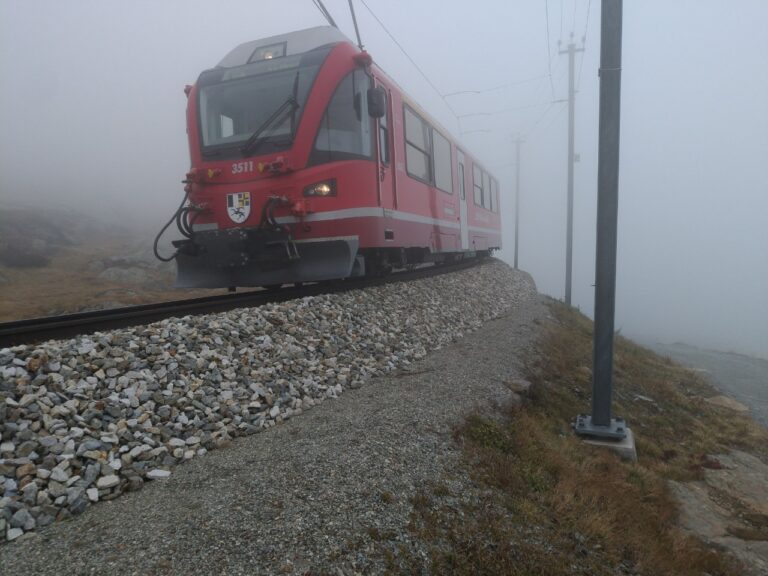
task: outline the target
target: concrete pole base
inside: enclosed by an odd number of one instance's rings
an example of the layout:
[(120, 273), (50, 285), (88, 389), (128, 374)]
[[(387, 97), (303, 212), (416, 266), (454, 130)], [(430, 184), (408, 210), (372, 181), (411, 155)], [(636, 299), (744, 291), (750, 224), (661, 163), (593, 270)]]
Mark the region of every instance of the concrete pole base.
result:
[(633, 461), (637, 461), (637, 455), (634, 436), (630, 428), (625, 427), (626, 435), (623, 439), (618, 440), (612, 439), (603, 439), (592, 437), (582, 436), (583, 441), (588, 444), (609, 449), (617, 453), (623, 459)]

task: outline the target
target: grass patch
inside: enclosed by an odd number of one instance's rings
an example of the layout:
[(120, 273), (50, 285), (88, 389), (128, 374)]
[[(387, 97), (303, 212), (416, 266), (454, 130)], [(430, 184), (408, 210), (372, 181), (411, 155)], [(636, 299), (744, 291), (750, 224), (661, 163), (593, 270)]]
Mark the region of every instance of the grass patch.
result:
[[(768, 433), (747, 418), (707, 403), (702, 399), (717, 393), (695, 374), (623, 338), (616, 338), (614, 414), (625, 417), (635, 432), (639, 462), (622, 461), (613, 453), (585, 445), (569, 431), (569, 423), (577, 413), (590, 411), (592, 335), (592, 322), (576, 311), (553, 301), (550, 306), (553, 320), (546, 328), (535, 363), (530, 366), (528, 377), (534, 386), (527, 405), (511, 410), (501, 422), (475, 415), (468, 418), (454, 436), (463, 445), (465, 460), (475, 480), (485, 487), (480, 502), (465, 503), (460, 511), (424, 489), (412, 499), (411, 534), (429, 546), (431, 573), (524, 575), (605, 574), (735, 576), (744, 573), (738, 563), (729, 556), (681, 533), (676, 527), (676, 504), (667, 487), (670, 479), (686, 481), (701, 478), (703, 468), (713, 466), (708, 456), (737, 448), (755, 453), (768, 447)], [(744, 535), (757, 541), (765, 535), (762, 525)], [(403, 572), (390, 564), (391, 573)]]
[(396, 499), (395, 497), (391, 492), (387, 491), (382, 491), (380, 495), (380, 499), (383, 503), (388, 504), (393, 503)]

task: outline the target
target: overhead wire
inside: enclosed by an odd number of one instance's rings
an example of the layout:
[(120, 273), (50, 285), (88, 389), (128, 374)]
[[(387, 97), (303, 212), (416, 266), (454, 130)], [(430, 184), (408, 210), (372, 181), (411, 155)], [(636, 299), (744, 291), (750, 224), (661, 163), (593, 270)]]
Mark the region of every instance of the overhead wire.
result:
[(515, 107), (489, 112), (480, 112), (464, 114), (457, 116), (457, 120), (459, 123), (461, 133), (464, 134), (468, 132), (461, 129), (461, 121), (466, 118), (485, 116), (494, 116), (527, 109), (539, 108), (547, 104), (545, 101), (537, 104), (532, 104)]
[(360, 0), (363, 5), (391, 39), (426, 81), (439, 97), (441, 98), (448, 109), (457, 121), (458, 126), (458, 119), (455, 111), (448, 102), (442, 93), (430, 79), (422, 69), (408, 53), (405, 49), (368, 5), (365, 0)]
[(531, 125), (530, 128), (523, 132), (522, 137), (526, 139), (530, 136), (543, 119), (548, 113), (556, 104), (555, 102), (550, 102), (546, 109), (545, 109)]
[(572, 35), (575, 31), (576, 16), (577, 8), (577, 0), (573, 0), (573, 10), (572, 19), (571, 33)]
[(547, 43), (548, 69), (552, 99), (555, 100), (554, 84), (552, 78), (551, 53), (550, 42), (551, 44), (550, 37), (549, 17), (548, 4), (548, 0), (545, 0), (545, 15), (546, 21)]
[(490, 88), (479, 90), (466, 90), (456, 91), (444, 94), (441, 95), (444, 97), (449, 97), (464, 94), (482, 94), (528, 83), (548, 77), (545, 74), (520, 81), (501, 85)]
[(551, 118), (549, 122), (543, 126), (543, 129), (549, 128), (555, 121), (567, 108), (567, 107), (564, 102), (563, 104), (560, 108)]
[(528, 130), (523, 133), (523, 138), (528, 139), (541, 123), (550, 111), (554, 108), (559, 104), (562, 104), (561, 109), (565, 109), (564, 102), (556, 102), (552, 101), (549, 105), (539, 116), (532, 124)]
[[(549, 76), (546, 72), (536, 84), (532, 94), (534, 95), (533, 100), (536, 101), (540, 100), (543, 101), (548, 102), (552, 100), (549, 80)], [(558, 67), (555, 67), (553, 71), (553, 79), (557, 76)]]
[(546, 102), (542, 102), (535, 104), (530, 104), (508, 108), (489, 112), (479, 112), (463, 114), (458, 116), (458, 118), (465, 118), (475, 116), (492, 116), (505, 113), (527, 109), (538, 108), (546, 104)]
[[(531, 126), (525, 135), (531, 134), (558, 102), (554, 102), (555, 95), (551, 61), (551, 40), (549, 22), (548, 0), (545, 0), (545, 9), (547, 40), (548, 68), (548, 74), (539, 76), (521, 81), (498, 86), (482, 90), (473, 90), (459, 91), (443, 94), (429, 77), (371, 8), (365, 0), (359, 0), (384, 31), (429, 85), (442, 100), (456, 120), (459, 131), (461, 131), (460, 117), (446, 98), (450, 96), (466, 93), (478, 94), (502, 89), (545, 78), (549, 78), (550, 89), (552, 100), (544, 111)], [(519, 108), (537, 107), (544, 104), (538, 104)], [(486, 114), (490, 115), (507, 111), (503, 110)]]
[[(585, 24), (584, 31), (582, 38), (583, 47), (585, 47), (589, 23), (590, 14), (591, 6), (591, 0), (588, 0), (588, 5)], [(581, 76), (586, 53), (585, 50), (582, 54), (580, 61), (579, 69), (577, 77), (576, 90), (578, 91), (580, 84)]]
[[(545, 78), (549, 79), (551, 99), (546, 109), (541, 113), (524, 134), (524, 138), (531, 134), (535, 130), (554, 107), (562, 102), (555, 100), (554, 80), (553, 76), (551, 60), (551, 36), (549, 22), (548, 0), (545, 0), (545, 12), (547, 39), (547, 51), (548, 59), (547, 63), (548, 73), (546, 74), (523, 81), (495, 87), (484, 90), (469, 90), (452, 92), (442, 95), (443, 99), (454, 95), (468, 93), (482, 93), (500, 89), (510, 86)], [(563, 9), (562, 8), (564, 0), (561, 3), (561, 35), (562, 33)], [(475, 115), (491, 115), (505, 111), (499, 111), (492, 113), (478, 113)], [(544, 104), (526, 106), (521, 108), (537, 107)], [(454, 113), (460, 125), (460, 118), (469, 115), (457, 116)]]

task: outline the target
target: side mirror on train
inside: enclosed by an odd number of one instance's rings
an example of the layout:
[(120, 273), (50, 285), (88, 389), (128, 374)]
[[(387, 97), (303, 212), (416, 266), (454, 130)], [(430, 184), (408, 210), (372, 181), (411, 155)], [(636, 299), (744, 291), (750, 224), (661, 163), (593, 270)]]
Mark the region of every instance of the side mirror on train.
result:
[(370, 116), (376, 118), (383, 118), (386, 114), (386, 94), (383, 88), (378, 86), (369, 89), (367, 92), (367, 97), (368, 111)]

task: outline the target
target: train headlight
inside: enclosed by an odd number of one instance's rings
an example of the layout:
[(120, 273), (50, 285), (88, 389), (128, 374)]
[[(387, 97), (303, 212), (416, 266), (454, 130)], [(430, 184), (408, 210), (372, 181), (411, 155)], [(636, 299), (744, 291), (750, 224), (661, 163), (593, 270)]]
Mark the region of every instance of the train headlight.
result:
[(286, 55), (286, 42), (266, 46), (256, 49), (249, 59), (249, 62), (256, 62), (264, 60), (269, 60), (282, 57)]
[(321, 197), (336, 196), (336, 179), (331, 179), (319, 182), (304, 188), (303, 195), (306, 197)]

